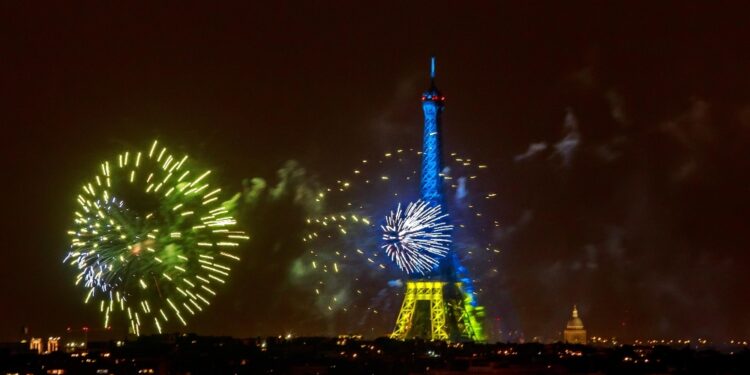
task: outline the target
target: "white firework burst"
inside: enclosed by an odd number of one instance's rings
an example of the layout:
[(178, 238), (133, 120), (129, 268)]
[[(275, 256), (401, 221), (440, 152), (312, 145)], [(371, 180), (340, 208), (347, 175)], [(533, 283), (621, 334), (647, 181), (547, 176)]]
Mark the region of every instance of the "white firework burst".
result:
[(401, 209), (401, 204), (386, 217), (385, 225), (381, 225), (384, 243), (381, 247), (385, 250), (387, 254), (397, 265), (400, 269), (409, 274), (419, 273), (423, 275), (429, 272), (439, 264), (439, 260), (447, 254), (450, 248), (452, 225), (447, 224), (445, 220), (448, 214), (442, 213), (441, 205), (431, 205), (426, 202), (419, 200), (408, 204), (405, 211)]

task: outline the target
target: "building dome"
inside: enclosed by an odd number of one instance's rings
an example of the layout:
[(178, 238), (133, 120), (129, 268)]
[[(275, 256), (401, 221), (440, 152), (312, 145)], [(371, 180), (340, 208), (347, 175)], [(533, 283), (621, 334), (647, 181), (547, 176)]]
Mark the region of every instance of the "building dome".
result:
[(574, 304), (571, 318), (569, 319), (565, 331), (564, 329), (563, 338), (565, 343), (574, 344), (586, 344), (586, 331), (584, 327), (583, 323), (578, 314), (577, 308)]
[(578, 311), (576, 306), (573, 307), (572, 315), (571, 319), (568, 321), (567, 326), (566, 328), (570, 330), (577, 329), (583, 329), (584, 327), (582, 320), (579, 318)]

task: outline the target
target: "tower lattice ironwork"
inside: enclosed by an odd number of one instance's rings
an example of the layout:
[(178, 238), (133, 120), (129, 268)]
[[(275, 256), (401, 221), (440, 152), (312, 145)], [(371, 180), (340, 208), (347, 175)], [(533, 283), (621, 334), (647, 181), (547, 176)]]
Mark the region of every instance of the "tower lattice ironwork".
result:
[[(430, 274), (407, 281), (403, 302), (391, 337), (402, 340), (416, 337), (434, 340), (459, 341), (484, 341), (484, 336), (482, 328), (483, 308), (477, 304), (471, 283), (460, 263), (454, 247), (449, 253)], [(445, 98), (435, 86), (435, 57), (431, 58), (430, 78), (430, 87), (422, 96), (422, 107), (424, 115), (424, 123), (420, 189), (421, 199), (433, 206), (441, 206), (443, 210), (447, 210), (443, 193), (443, 167), (441, 133), (441, 114), (445, 107)]]

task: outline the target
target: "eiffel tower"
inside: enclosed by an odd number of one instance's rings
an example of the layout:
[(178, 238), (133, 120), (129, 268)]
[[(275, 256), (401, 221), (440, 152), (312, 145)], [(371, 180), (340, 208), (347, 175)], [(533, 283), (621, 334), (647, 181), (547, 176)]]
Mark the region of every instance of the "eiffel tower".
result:
[[(391, 338), (403, 340), (413, 338), (418, 338), (456, 342), (463, 341), (485, 341), (482, 327), (483, 307), (479, 306), (474, 295), (471, 280), (465, 276), (465, 270), (460, 263), (454, 247), (430, 273), (407, 281), (402, 305)], [(435, 58), (432, 56), (430, 70), (430, 87), (421, 97), (424, 116), (424, 123), (420, 191), (421, 200), (433, 206), (441, 205), (443, 212), (447, 212), (443, 192), (443, 167), (441, 137), (441, 114), (445, 107), (445, 98), (435, 86)]]

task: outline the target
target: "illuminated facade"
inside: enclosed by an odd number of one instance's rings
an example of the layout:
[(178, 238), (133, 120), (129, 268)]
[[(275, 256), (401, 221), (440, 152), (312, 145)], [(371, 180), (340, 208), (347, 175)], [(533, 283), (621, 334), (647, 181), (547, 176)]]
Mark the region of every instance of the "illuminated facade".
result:
[(51, 353), (51, 352), (55, 352), (59, 350), (59, 346), (60, 338), (58, 337), (49, 337), (47, 343), (47, 348), (46, 352)]
[(563, 334), (563, 338), (565, 343), (576, 344), (586, 344), (587, 342), (586, 330), (585, 329), (582, 321), (579, 316), (578, 311), (576, 306), (574, 304), (571, 318), (567, 324)]
[(33, 338), (33, 337), (29, 340), (30, 344), (29, 348), (32, 352), (34, 351), (40, 354), (43, 352), (42, 338)]
[[(441, 259), (440, 264), (430, 273), (423, 277), (407, 281), (404, 299), (391, 337), (402, 340), (415, 337), (434, 340), (459, 341), (484, 341), (482, 324), (483, 308), (476, 303), (470, 279), (462, 275), (465, 271), (459, 262), (455, 251), (449, 251), (448, 255)], [(424, 123), (420, 191), (421, 200), (433, 206), (441, 206), (446, 209), (443, 193), (443, 172), (441, 132), (441, 114), (444, 110), (445, 98), (435, 86), (435, 61), (434, 56), (431, 61), (430, 78), (431, 86), (422, 96), (422, 107), (424, 115)]]

